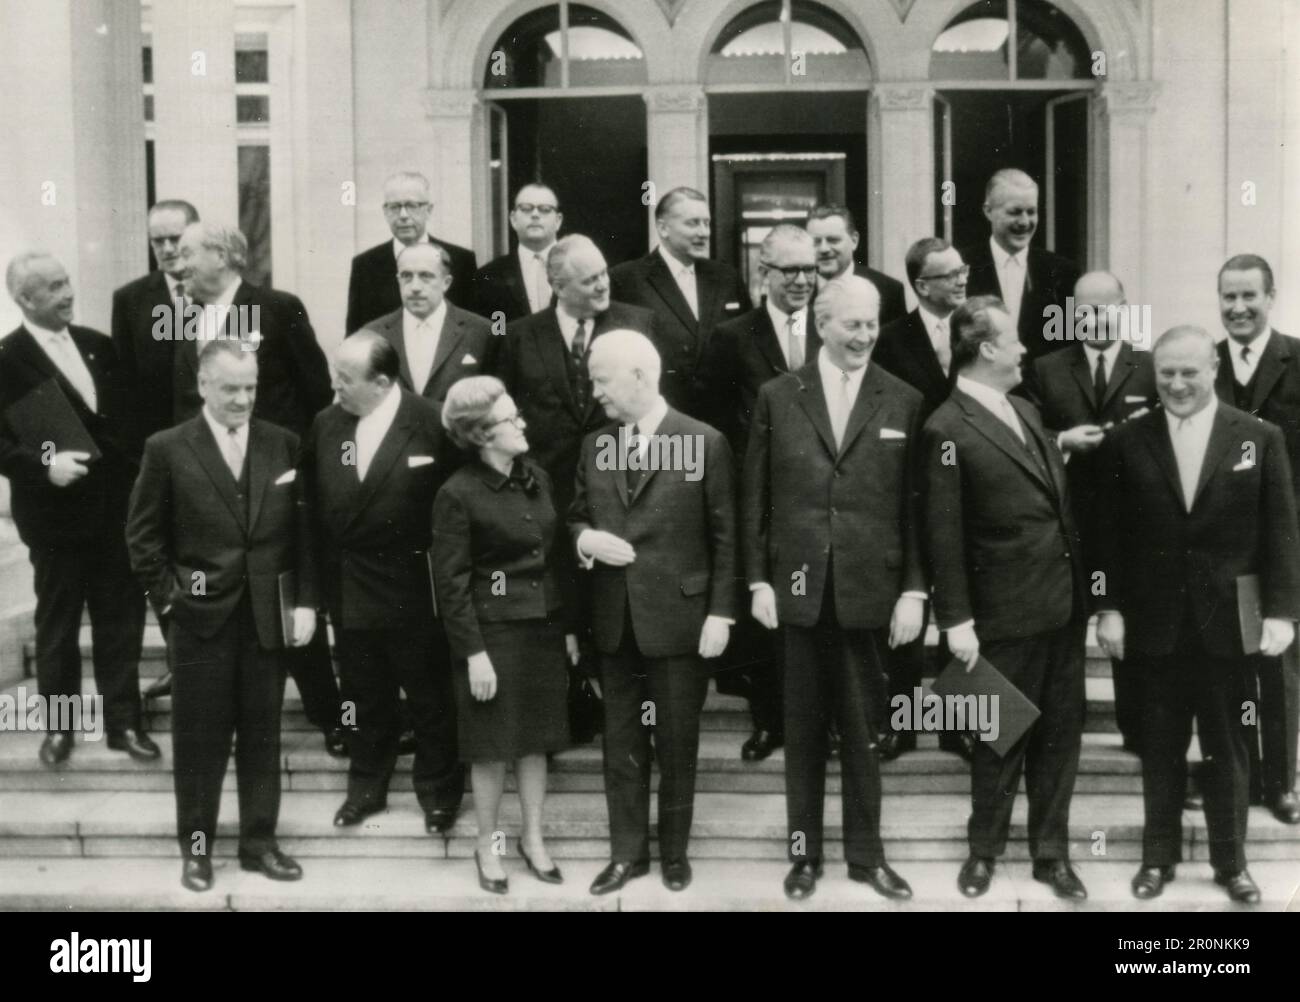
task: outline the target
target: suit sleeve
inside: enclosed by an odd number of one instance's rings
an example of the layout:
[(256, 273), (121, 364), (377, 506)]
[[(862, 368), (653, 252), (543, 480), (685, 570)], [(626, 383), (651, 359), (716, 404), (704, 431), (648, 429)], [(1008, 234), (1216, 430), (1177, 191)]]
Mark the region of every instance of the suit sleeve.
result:
[[(557, 583), (562, 604), (561, 617), (567, 634), (581, 635), (583, 627), (579, 614), (578, 589), (576, 575), (576, 564), (572, 558), (568, 533), (561, 523), (564, 513), (557, 511), (556, 531), (547, 558), (547, 566)], [(552, 481), (548, 473), (539, 465), (534, 468), (535, 475), (542, 486), (546, 496), (553, 505), (555, 496)]]
[(763, 388), (759, 393), (748, 437), (742, 473), (741, 496), (741, 520), (743, 564), (744, 576), (749, 584), (765, 583), (773, 584), (768, 558), (771, 508), (770, 475), (771, 395)]
[(701, 401), (699, 418), (722, 432), (734, 449), (738, 447), (739, 440), (738, 414), (740, 406), (735, 393), (737, 366), (733, 348), (734, 340), (726, 327), (719, 327), (714, 330), (706, 345), (696, 372), (697, 399)]
[(464, 659), (486, 650), (474, 607), (472, 589), (473, 564), (471, 519), (461, 498), (445, 486), (437, 494), (433, 505), (432, 554), (435, 586), (440, 615), (446, 630), (451, 651), (454, 657)]
[(457, 260), (453, 261), (454, 275), (453, 283), (447, 294), (447, 298), (455, 305), (472, 310), (474, 306), (473, 280), (477, 267), (477, 256), (472, 250), (464, 249), (456, 253)]
[(904, 559), (901, 592), (913, 591), (929, 593), (924, 557), (922, 551), (921, 531), (922, 519), (918, 456), (921, 452), (922, 420), (922, 410), (919, 399), (915, 405), (908, 433), (909, 448), (914, 451), (905, 465), (901, 519)]
[(350, 335), (360, 329), (367, 320), (362, 318), (363, 310), (363, 286), (365, 280), (359, 257), (353, 257), (348, 288), (348, 299), (345, 326), (345, 335)]
[(1102, 573), (1100, 594), (1094, 594), (1098, 589), (1091, 586), (1088, 590), (1092, 613), (1120, 611), (1119, 597), (1123, 592), (1120, 559), (1119, 515), (1123, 511), (1122, 502), (1123, 459), (1122, 440), (1109, 434), (1098, 449), (1095, 470), (1097, 492), (1095, 514), (1096, 521), (1091, 546), (1095, 566), (1089, 569), (1091, 573)]
[(121, 288), (113, 292), (110, 335), (116, 350), (119, 362), (134, 380), (136, 372), (136, 359), (130, 327), (130, 310), (125, 288)]
[(704, 478), (709, 527), (711, 573), (709, 615), (734, 619), (736, 612), (735, 572), (736, 554), (736, 503), (734, 479), (734, 457), (724, 436), (715, 430), (709, 438), (706, 448)]
[(940, 630), (946, 630), (974, 619), (967, 575), (962, 479), (961, 455), (956, 443), (946, 436), (941, 425), (926, 424), (922, 437), (922, 455), (924, 486), (923, 514), (925, 527), (926, 556), (933, 586), (935, 619)]
[(140, 471), (130, 496), (126, 526), (126, 541), (132, 570), (144, 588), (156, 614), (160, 617), (171, 602), (176, 586), (174, 559), (171, 545), (172, 501), (172, 483), (170, 469), (162, 447), (155, 438), (146, 443)]
[[(318, 608), (320, 595), (316, 555), (318, 551), (314, 541), (312, 515), (308, 500), (309, 488), (304, 475), (300, 472), (295, 477), (295, 566), (297, 574), (297, 593), (295, 599), (297, 607)], [(300, 465), (302, 446), (299, 437), (290, 433), (287, 439), (290, 463), (296, 468)]]
[(1300, 620), (1300, 530), (1297, 526), (1297, 514), (1290, 467), (1282, 432), (1274, 426), (1265, 425), (1267, 433), (1263, 473), (1263, 511), (1261, 515), (1263, 554), (1261, 583), (1263, 617)]
[(293, 370), (298, 383), (298, 396), (306, 412), (302, 417), (302, 427), (307, 426), (318, 412), (330, 404), (333, 396), (328, 365), (308, 316), (304, 305), (298, 298), (291, 297), (292, 319), (287, 343), (292, 357)]
[(588, 463), (594, 444), (594, 436), (589, 436), (583, 441), (576, 471), (574, 496), (569, 508), (566, 521), (572, 540), (571, 544), (576, 551), (576, 541), (583, 531), (593, 528), (588, 496), (587, 477)]

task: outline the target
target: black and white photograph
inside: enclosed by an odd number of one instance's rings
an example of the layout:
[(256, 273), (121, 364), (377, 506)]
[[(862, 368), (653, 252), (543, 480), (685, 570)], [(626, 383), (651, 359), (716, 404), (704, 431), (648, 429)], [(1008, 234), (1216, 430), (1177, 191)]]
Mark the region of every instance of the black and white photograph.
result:
[[(867, 913), (913, 945), (982, 933), (982, 913), (1009, 913), (1017, 937), (1076, 913), (1115, 913), (1096, 959), (1111, 973), (1250, 974), (1252, 954), (1232, 939), (1181, 942), (1248, 913), (1300, 912), (1300, 294), (1300, 2), (1290, 0), (0, 0), (0, 747), (0, 911), (58, 913), (263, 912), (336, 913), (328, 941), (374, 912)], [(26, 964), (41, 972), (147, 974), (148, 960), (70, 927)], [(917, 913), (945, 913), (942, 938), (916, 928)], [(1172, 940), (1148, 922), (1189, 912)]]

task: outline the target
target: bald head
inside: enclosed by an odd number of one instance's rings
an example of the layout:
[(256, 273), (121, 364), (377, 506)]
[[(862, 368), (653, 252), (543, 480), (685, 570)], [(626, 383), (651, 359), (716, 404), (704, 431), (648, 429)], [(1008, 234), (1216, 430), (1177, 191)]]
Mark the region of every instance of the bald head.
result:
[(823, 342), (823, 348), (834, 365), (844, 371), (856, 371), (866, 365), (879, 333), (879, 315), (880, 297), (875, 285), (865, 278), (849, 273), (826, 284), (820, 291), (814, 301), (817, 328)]
[(647, 414), (658, 398), (658, 386), (662, 362), (654, 345), (645, 335), (633, 330), (621, 329), (604, 333), (593, 341), (588, 360), (593, 396), (604, 408), (608, 417), (621, 421), (635, 422)]
[(397, 257), (397, 275), (403, 306), (407, 311), (422, 320), (434, 312), (443, 301), (444, 296), (452, 281), (450, 256), (446, 249), (426, 241), (405, 247)]
[(1125, 312), (1119, 308), (1127, 302), (1122, 284), (1116, 276), (1107, 271), (1097, 270), (1085, 273), (1076, 282), (1073, 293), (1076, 308), (1074, 317), (1070, 319), (1074, 326), (1076, 337), (1103, 349), (1125, 339), (1127, 325)]
[(371, 413), (387, 396), (399, 379), (400, 359), (396, 349), (388, 339), (374, 331), (364, 329), (344, 340), (335, 350), (333, 388), (338, 394), (339, 404), (345, 411), (360, 417)]
[(1005, 168), (994, 173), (986, 186), (983, 211), (990, 224), (993, 238), (1008, 254), (1016, 254), (1028, 247), (1036, 230), (1038, 219), (1038, 185), (1024, 171), (1013, 168)]

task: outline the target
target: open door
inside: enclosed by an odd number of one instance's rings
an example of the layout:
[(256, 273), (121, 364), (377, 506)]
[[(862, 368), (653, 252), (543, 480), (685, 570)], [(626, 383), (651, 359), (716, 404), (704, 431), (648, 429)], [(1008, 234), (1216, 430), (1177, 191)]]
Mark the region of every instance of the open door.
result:
[(938, 175), (935, 186), (936, 196), (935, 219), (940, 221), (940, 234), (948, 243), (953, 243), (953, 198), (944, 196), (953, 189), (948, 187), (949, 182), (955, 185), (953, 170), (952, 139), (952, 105), (941, 93), (934, 96), (934, 108), (935, 164)]
[(488, 117), (489, 143), (489, 173), (491, 228), (493, 257), (504, 255), (510, 251), (509, 232), (509, 174), (508, 120), (505, 110), (497, 104), (489, 102), (486, 106)]
[(1093, 147), (1092, 124), (1089, 93), (1075, 93), (1049, 99), (1045, 106), (1045, 166), (1043, 211), (1046, 249), (1056, 252), (1059, 247), (1077, 248), (1076, 254), (1088, 247), (1086, 214), (1089, 153)]

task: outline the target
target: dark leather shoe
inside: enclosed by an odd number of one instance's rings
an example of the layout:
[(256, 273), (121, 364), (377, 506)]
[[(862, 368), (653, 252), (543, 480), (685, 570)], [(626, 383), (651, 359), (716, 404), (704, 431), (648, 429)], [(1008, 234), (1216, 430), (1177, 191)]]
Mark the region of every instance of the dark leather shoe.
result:
[(476, 848), (474, 855), (480, 887), (485, 891), (496, 894), (506, 894), (508, 890), (508, 878), (487, 878), (483, 871), (481, 857), (479, 852)]
[(145, 699), (153, 699), (160, 698), (171, 695), (173, 686), (173, 677), (171, 672), (168, 672), (156, 680), (145, 689), (143, 695)]
[(750, 738), (741, 747), (741, 758), (745, 761), (754, 762), (763, 760), (770, 756), (773, 751), (783, 745), (783, 737), (766, 730), (759, 729), (754, 731)]
[(672, 891), (683, 891), (692, 881), (692, 870), (689, 862), (685, 857), (677, 860), (663, 862), (661, 866), (663, 885)]
[(404, 755), (410, 755), (415, 753), (417, 749), (417, 741), (413, 730), (404, 730), (399, 737), (397, 747), (397, 752), (399, 756)]
[(533, 862), (527, 853), (521, 841), (518, 846), (518, 850), (521, 857), (525, 862), (529, 870), (542, 882), (552, 884), (563, 884), (563, 876), (559, 867), (553, 864), (551, 869), (547, 871), (541, 871)]
[(612, 862), (603, 869), (590, 886), (590, 892), (594, 895), (603, 895), (620, 889), (632, 879), (646, 875), (649, 871), (649, 860), (642, 860), (633, 862)]
[(905, 752), (916, 750), (916, 735), (912, 732), (900, 732), (890, 731), (882, 736), (878, 744), (878, 753), (881, 761), (890, 761), (895, 759)]
[(871, 867), (849, 864), (848, 875), (850, 880), (867, 884), (883, 897), (895, 900), (910, 900), (913, 892), (907, 882), (886, 864)]
[(146, 734), (140, 731), (128, 728), (122, 731), (110, 734), (107, 740), (108, 749), (119, 751), (124, 751), (134, 760), (144, 762), (158, 760), (161, 756), (161, 750), (153, 740)]
[(425, 822), (426, 832), (430, 834), (444, 834), (454, 826), (458, 815), (458, 808), (437, 808), (425, 811)]
[(1291, 825), (1300, 824), (1300, 799), (1295, 792), (1291, 791), (1277, 796), (1270, 804), (1270, 810), (1276, 818), (1284, 823)]
[(785, 895), (792, 900), (802, 900), (808, 898), (815, 892), (817, 880), (823, 875), (823, 868), (820, 860), (802, 860), (795, 863), (784, 880), (783, 885)]
[(1247, 871), (1243, 869), (1235, 873), (1229, 874), (1216, 872), (1214, 879), (1215, 883), (1226, 888), (1229, 896), (1234, 902), (1250, 904), (1260, 903), (1261, 894), (1259, 889)]
[(323, 731), (324, 743), (328, 754), (335, 758), (346, 758), (349, 754), (349, 749), (346, 732), (340, 727), (331, 727)]
[(958, 733), (945, 733), (940, 735), (939, 746), (940, 750), (956, 754), (968, 763), (972, 762), (975, 740), (967, 731)]
[(74, 742), (73, 736), (69, 733), (63, 732), (50, 732), (43, 741), (39, 750), (39, 760), (48, 767), (54, 767), (67, 761), (71, 753)]
[(211, 889), (214, 881), (212, 866), (210, 860), (206, 857), (190, 857), (183, 860), (182, 878), (181, 882), (184, 887), (192, 891), (201, 892)]
[(1033, 876), (1035, 880), (1050, 886), (1056, 896), (1068, 900), (1081, 901), (1087, 899), (1087, 891), (1076, 873), (1066, 860), (1049, 860), (1047, 861), (1035, 861), (1033, 865)]
[(295, 881), (301, 879), (303, 874), (300, 864), (277, 849), (272, 849), (255, 856), (240, 853), (239, 860), (242, 870), (254, 872), (260, 872), (270, 879), (280, 881)]
[(959, 889), (964, 896), (972, 898), (983, 895), (989, 888), (995, 867), (995, 860), (974, 856), (970, 856), (963, 865), (959, 873), (957, 882)]
[(1166, 884), (1175, 880), (1176, 868), (1173, 864), (1164, 866), (1151, 866), (1143, 865), (1131, 881), (1131, 889), (1134, 897), (1143, 900), (1153, 899), (1161, 895)]
[(349, 801), (345, 801), (334, 817), (333, 822), (335, 827), (351, 827), (359, 824), (366, 818), (386, 809), (386, 801), (367, 805)]

